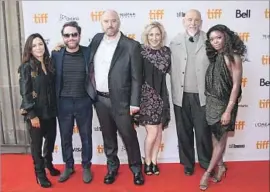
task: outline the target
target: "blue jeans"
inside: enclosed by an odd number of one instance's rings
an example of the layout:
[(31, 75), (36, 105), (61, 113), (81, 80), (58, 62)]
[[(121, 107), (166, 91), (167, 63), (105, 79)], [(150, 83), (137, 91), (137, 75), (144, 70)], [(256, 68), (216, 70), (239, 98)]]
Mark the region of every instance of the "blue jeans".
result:
[(74, 164), (73, 151), (72, 139), (74, 123), (75, 119), (78, 127), (82, 145), (82, 164), (83, 168), (88, 168), (91, 166), (92, 154), (92, 118), (93, 116), (92, 101), (90, 97), (76, 98), (64, 97), (60, 97), (59, 102), (58, 117), (60, 130), (61, 140), (62, 152), (63, 160), (66, 164), (66, 168), (73, 168)]

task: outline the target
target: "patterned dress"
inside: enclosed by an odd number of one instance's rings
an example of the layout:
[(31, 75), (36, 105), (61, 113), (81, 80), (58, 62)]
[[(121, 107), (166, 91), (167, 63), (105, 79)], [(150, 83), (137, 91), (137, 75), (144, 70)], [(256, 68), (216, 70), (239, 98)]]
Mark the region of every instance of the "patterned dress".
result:
[[(211, 127), (212, 132), (215, 137), (219, 140), (221, 139), (222, 135), (226, 132), (235, 130), (235, 124), (238, 108), (238, 103), (236, 103), (231, 113), (231, 120), (229, 124), (224, 126), (220, 123), (221, 118), (226, 109), (229, 102), (230, 95), (232, 90), (233, 84), (232, 78), (225, 62), (223, 54), (218, 54), (215, 62), (210, 64), (206, 72), (206, 89), (205, 93), (206, 97), (206, 118), (208, 123)], [(239, 98), (242, 92), (240, 87)]]
[(162, 124), (163, 129), (167, 127), (170, 120), (170, 115), (169, 96), (167, 87), (166, 82), (166, 75), (170, 67), (171, 63), (171, 53), (169, 48), (165, 46), (158, 50), (155, 50), (145, 46), (142, 46), (142, 50), (141, 53), (143, 57), (144, 63), (144, 82), (142, 88), (140, 107), (139, 120), (139, 124), (144, 126), (147, 125), (155, 125)]

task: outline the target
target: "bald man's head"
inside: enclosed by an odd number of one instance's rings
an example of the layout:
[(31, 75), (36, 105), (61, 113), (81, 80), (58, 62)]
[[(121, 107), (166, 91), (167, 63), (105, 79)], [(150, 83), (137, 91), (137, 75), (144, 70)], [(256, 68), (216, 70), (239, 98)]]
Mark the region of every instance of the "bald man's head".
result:
[(120, 25), (120, 20), (119, 16), (117, 12), (113, 10), (108, 10), (104, 12), (101, 18), (101, 22), (102, 28), (104, 32), (107, 36), (112, 37), (116, 36), (119, 31)]
[(193, 36), (197, 34), (201, 28), (202, 24), (201, 14), (198, 10), (192, 9), (187, 12), (186, 13), (184, 18), (183, 19), (183, 24), (186, 30), (189, 35)]

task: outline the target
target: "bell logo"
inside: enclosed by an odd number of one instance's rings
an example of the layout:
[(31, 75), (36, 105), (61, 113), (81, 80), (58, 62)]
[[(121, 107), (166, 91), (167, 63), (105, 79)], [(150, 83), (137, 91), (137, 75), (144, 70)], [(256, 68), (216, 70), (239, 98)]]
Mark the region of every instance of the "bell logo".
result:
[(236, 18), (250, 18), (251, 16), (251, 11), (252, 10), (248, 9), (245, 11), (244, 11), (237, 9), (236, 12)]
[(249, 40), (250, 34), (249, 32), (241, 32), (243, 33), (238, 33), (238, 35), (243, 42), (247, 42)]
[(80, 133), (79, 132), (78, 126), (76, 124), (73, 129), (73, 133), (76, 134)]
[(33, 18), (34, 22), (34, 23), (39, 24), (43, 24), (48, 22), (48, 14), (46, 13), (43, 13), (39, 14), (34, 14)]
[(105, 11), (92, 11), (90, 15), (91, 19), (93, 22), (97, 22), (101, 20), (101, 17)]
[(104, 152), (104, 146), (102, 145), (98, 145), (97, 148), (97, 153), (99, 154), (103, 154)]
[(54, 153), (57, 153), (59, 149), (58, 145), (55, 145), (54, 148)]
[(259, 100), (259, 108), (268, 108), (266, 109), (270, 108), (270, 100), (268, 99), (261, 99), (263, 100)]
[(270, 13), (269, 9), (265, 9), (264, 14), (266, 19), (269, 19), (270, 17)]
[(149, 12), (149, 16), (150, 20), (159, 20), (163, 19), (164, 13), (164, 9), (159, 9), (157, 10), (150, 10)]
[(256, 146), (257, 149), (268, 149), (269, 147), (269, 140), (267, 141), (257, 141)]
[(207, 13), (208, 19), (219, 19), (221, 17), (222, 13), (222, 9), (208, 9)]
[(159, 147), (159, 151), (162, 152), (163, 152), (165, 145), (164, 147), (164, 143), (161, 143)]
[(247, 78), (242, 78), (241, 85), (242, 87), (246, 87), (247, 83)]
[(136, 35), (134, 34), (128, 34), (126, 35), (129, 39), (130, 38), (135, 40), (136, 39)]
[(235, 129), (238, 130), (243, 130), (245, 126), (245, 121), (237, 121), (235, 124)]
[(262, 64), (265, 65), (269, 65), (270, 61), (270, 59), (269, 55), (262, 55), (262, 59), (260, 60), (262, 60)]

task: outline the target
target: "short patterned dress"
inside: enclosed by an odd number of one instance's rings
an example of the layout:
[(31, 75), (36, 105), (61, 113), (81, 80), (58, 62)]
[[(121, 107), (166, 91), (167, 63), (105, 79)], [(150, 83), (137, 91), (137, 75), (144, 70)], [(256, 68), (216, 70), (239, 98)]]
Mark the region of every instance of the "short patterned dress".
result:
[(169, 96), (167, 87), (166, 82), (166, 74), (168, 73), (171, 63), (171, 53), (169, 47), (165, 46), (158, 50), (152, 49), (150, 47), (142, 46), (142, 50), (141, 53), (143, 57), (144, 81), (142, 88), (140, 105), (139, 120), (139, 124), (144, 126), (147, 125), (159, 125), (161, 122), (163, 129), (167, 127), (170, 121), (170, 111)]
[[(224, 59), (224, 54), (220, 53), (216, 56), (216, 61), (210, 64), (206, 72), (205, 90), (206, 100), (206, 117), (207, 121), (211, 128), (213, 134), (217, 140), (220, 140), (224, 133), (230, 131), (235, 131), (235, 124), (238, 108), (238, 104), (237, 101), (231, 113), (231, 120), (229, 124), (224, 126), (220, 124), (221, 118), (227, 107), (232, 89), (233, 85), (233, 81)], [(239, 98), (242, 92), (240, 86)]]

